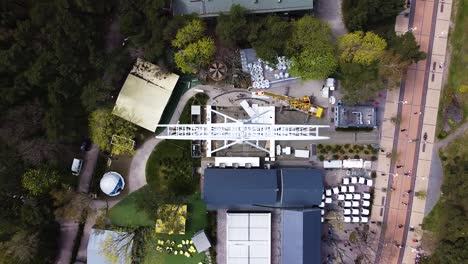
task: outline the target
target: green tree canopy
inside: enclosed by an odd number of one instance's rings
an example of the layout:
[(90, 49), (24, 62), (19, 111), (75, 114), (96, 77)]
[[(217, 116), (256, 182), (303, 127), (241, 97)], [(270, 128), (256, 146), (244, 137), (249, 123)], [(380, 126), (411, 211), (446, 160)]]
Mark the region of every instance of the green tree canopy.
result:
[(342, 76), (342, 80), (341, 84), (344, 95), (343, 99), (345, 103), (350, 104), (363, 103), (370, 98), (374, 97), (376, 93), (382, 89), (378, 74), (378, 64), (364, 65), (356, 63), (340, 63), (340, 71)]
[(365, 65), (369, 65), (379, 60), (380, 57), (385, 49), (387, 45), (385, 40), (376, 34), (372, 32), (366, 32), (359, 31), (355, 32), (346, 34), (339, 39), (339, 43), (340, 61), (347, 63), (357, 63)]
[(404, 8), (404, 0), (343, 0), (342, 7), (343, 18), (345, 25), (349, 31), (370, 30), (385, 24), (393, 24), (392, 21)]
[(213, 59), (216, 51), (214, 41), (209, 37), (204, 37), (196, 42), (188, 45), (185, 49), (178, 51), (175, 55), (175, 60), (176, 64), (182, 72), (187, 73), (196, 73), (200, 68), (209, 64)]
[(249, 28), (247, 19), (246, 15), (248, 10), (237, 4), (231, 6), (229, 13), (225, 14), (220, 14), (217, 19), (216, 34), (225, 45), (230, 46), (243, 43), (247, 39)]
[(177, 32), (176, 37), (172, 42), (172, 45), (177, 48), (182, 49), (195, 42), (196, 42), (201, 39), (204, 35), (206, 28), (206, 27), (202, 20), (196, 19), (191, 20), (186, 26), (183, 27)]
[(93, 142), (98, 145), (101, 150), (114, 153), (115, 154), (121, 154), (132, 153), (132, 151), (127, 148), (123, 148), (116, 145), (111, 145), (111, 140), (114, 135), (118, 136), (122, 138), (130, 139), (134, 139), (137, 128), (135, 125), (117, 116), (112, 114), (112, 110), (107, 108), (101, 108), (91, 113), (89, 120), (89, 125), (90, 135)]
[(287, 44), (287, 51), (288, 55), (292, 61), (291, 72), (294, 76), (300, 77), (304, 79), (323, 79), (330, 75), (337, 67), (337, 60), (335, 56), (335, 51), (336, 49), (333, 43), (333, 39), (330, 27), (324, 22), (310, 16), (305, 16), (294, 23), (293, 32)]
[(36, 196), (48, 193), (51, 189), (57, 186), (60, 178), (58, 172), (49, 166), (45, 165), (35, 169), (30, 169), (25, 172), (22, 178), (22, 184), (25, 189), (32, 195)]
[(277, 63), (277, 57), (285, 55), (286, 44), (290, 36), (292, 27), (291, 23), (283, 20), (279, 17), (274, 15), (270, 15), (252, 23), (249, 30), (248, 40), (256, 52), (256, 55), (263, 60), (275, 64)]
[(394, 36), (390, 38), (389, 43), (389, 48), (399, 55), (403, 61), (407, 61), (411, 63), (415, 63), (426, 58), (426, 52), (420, 51), (420, 47), (417, 43), (415, 38), (412, 32), (406, 32), (405, 34), (398, 36)]

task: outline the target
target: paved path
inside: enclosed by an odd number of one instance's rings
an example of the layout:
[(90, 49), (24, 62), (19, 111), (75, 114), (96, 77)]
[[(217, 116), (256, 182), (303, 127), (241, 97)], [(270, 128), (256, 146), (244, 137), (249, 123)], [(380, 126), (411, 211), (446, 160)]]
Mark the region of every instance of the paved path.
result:
[[(132, 159), (128, 173), (127, 184), (129, 194), (141, 188), (147, 184), (146, 179), (146, 164), (149, 157), (154, 149), (162, 140), (154, 137), (151, 137), (139, 148), (136, 151)], [(97, 216), (101, 213), (108, 207), (109, 209), (116, 205), (122, 198), (110, 201), (108, 205), (104, 200), (95, 200), (91, 205), (92, 212), (88, 215), (83, 232), (77, 257), (77, 261), (86, 262), (87, 256), (87, 248), (90, 232), (95, 223)], [(194, 96), (197, 92), (192, 89), (183, 94), (179, 101), (177, 107), (171, 119), (170, 124), (174, 124), (177, 123), (184, 108), (189, 99)], [(210, 90), (207, 90), (206, 94), (210, 94)], [(198, 89), (204, 86), (199, 86)]]
[(333, 33), (336, 37), (341, 36), (347, 33), (347, 31), (343, 22), (341, 8), (342, 0), (322, 0), (314, 2), (314, 9), (316, 13), (316, 17), (326, 21), (330, 24)]
[(425, 216), (430, 212), (437, 202), (440, 196), (440, 189), (442, 184), (443, 176), (443, 171), (441, 161), (439, 157), (439, 149), (444, 148), (453, 140), (459, 136), (463, 135), (468, 129), (468, 123), (465, 123), (457, 129), (444, 139), (435, 143), (433, 149), (430, 174), (429, 178), (429, 182), (427, 190), (427, 195), (425, 208), (424, 212)]
[[(438, 66), (445, 61), (448, 28), (450, 20), (451, 0), (440, 3), (428, 0), (415, 0), (411, 11), (410, 26), (422, 50), (428, 53), (427, 59), (411, 66), (408, 70), (406, 78), (399, 95), (395, 94), (391, 96), (396, 104), (388, 110), (401, 116), (402, 122), (396, 127), (387, 124), (383, 125), (381, 146), (398, 154), (395, 162), (379, 158), (379, 171), (387, 175), (377, 179), (376, 190), (372, 215), (373, 220), (382, 221), (384, 226), (378, 245), (376, 263), (414, 263), (414, 249), (419, 246), (419, 242), (413, 242), (413, 238), (420, 240), (422, 234), (421, 225), (427, 201), (413, 197), (416, 191), (427, 190), (433, 156), (438, 107), (444, 68)], [(427, 133), (427, 142), (422, 143), (420, 139)], [(387, 99), (387, 107), (392, 104)], [(409, 178), (403, 174), (409, 172)], [(385, 186), (388, 191), (382, 191)], [(385, 113), (387, 118), (392, 116)], [(395, 167), (401, 164), (402, 168)], [(385, 127), (389, 128), (387, 133)]]
[[(58, 220), (60, 227), (59, 249), (56, 264), (69, 264), (72, 257), (72, 253), (76, 238), (78, 233), (79, 227), (79, 223), (75, 221), (68, 221)], [(82, 171), (81, 171), (80, 175), (79, 184), (77, 187), (78, 192), (88, 193), (92, 176), (94, 171), (99, 153), (99, 148), (93, 144), (89, 152), (85, 152), (85, 153)]]

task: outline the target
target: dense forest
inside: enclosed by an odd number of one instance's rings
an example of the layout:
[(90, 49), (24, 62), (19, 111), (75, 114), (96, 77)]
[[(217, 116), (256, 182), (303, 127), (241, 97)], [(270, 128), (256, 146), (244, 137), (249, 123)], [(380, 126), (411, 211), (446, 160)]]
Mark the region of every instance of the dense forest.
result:
[(53, 203), (49, 191), (67, 186), (73, 186), (77, 180), (70, 176), (69, 168), (72, 159), (79, 150), (79, 141), (87, 136), (88, 113), (109, 98), (111, 90), (102, 78), (113, 62), (108, 61), (111, 54), (104, 53), (104, 34), (113, 1), (72, 0), (40, 1), (19, 0), (15, 1), (2, 0), (0, 8), (0, 80), (2, 91), (0, 99), (1, 116), (0, 133), (0, 198), (2, 202), (0, 212), (0, 263), (51, 263), (55, 258), (58, 235), (58, 225), (55, 221)]

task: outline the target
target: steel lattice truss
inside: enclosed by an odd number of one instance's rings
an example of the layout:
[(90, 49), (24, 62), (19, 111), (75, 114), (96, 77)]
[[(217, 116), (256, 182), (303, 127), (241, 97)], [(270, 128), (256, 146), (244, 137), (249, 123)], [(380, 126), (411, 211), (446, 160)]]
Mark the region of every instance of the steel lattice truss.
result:
[[(274, 158), (275, 140), (293, 141), (298, 140), (325, 140), (330, 138), (319, 135), (319, 128), (327, 128), (330, 126), (318, 125), (290, 125), (262, 124), (252, 123), (252, 120), (268, 112), (259, 113), (247, 120), (239, 120), (217, 111), (211, 109), (211, 105), (206, 107), (206, 124), (180, 124), (158, 125), (166, 128), (157, 138), (165, 139), (188, 140), (205, 140), (207, 156), (210, 157), (212, 153), (228, 148), (236, 144), (247, 144), (270, 154)], [(224, 118), (224, 123), (211, 123), (211, 117), (212, 113)], [(224, 145), (214, 150), (211, 149), (211, 141), (224, 141)], [(259, 141), (269, 141), (269, 150), (264, 148), (259, 145)]]
[(328, 139), (328, 137), (319, 136), (319, 128), (329, 127), (328, 126), (308, 125), (270, 125), (256, 124), (234, 123), (217, 123), (213, 124), (189, 124), (161, 125), (164, 127), (168, 127), (164, 134), (157, 136), (158, 138), (188, 140), (217, 140), (240, 141), (275, 140), (313, 140)]

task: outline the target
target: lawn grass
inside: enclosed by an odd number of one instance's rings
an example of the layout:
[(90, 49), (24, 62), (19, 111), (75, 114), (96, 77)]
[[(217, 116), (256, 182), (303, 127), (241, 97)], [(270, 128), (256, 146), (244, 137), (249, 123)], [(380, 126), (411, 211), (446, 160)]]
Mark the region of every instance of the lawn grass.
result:
[(205, 254), (195, 253), (192, 257), (188, 258), (184, 256), (160, 253), (155, 250), (158, 239), (165, 241), (169, 239), (174, 240), (176, 244), (180, 244), (182, 240), (190, 240), (196, 232), (207, 227), (207, 221), (206, 206), (204, 202), (202, 201), (199, 193), (196, 193), (188, 198), (188, 217), (186, 225), (186, 233), (183, 235), (156, 234), (149, 239), (146, 243), (145, 254), (142, 263), (155, 263), (178, 264), (196, 264), (200, 262), (207, 263), (205, 260)]
[(109, 213), (109, 217), (112, 224), (116, 226), (127, 227), (153, 227), (155, 223), (155, 220), (150, 218), (149, 214), (146, 212), (138, 209), (136, 201), (137, 201), (139, 195), (143, 195), (145, 193), (141, 190), (132, 193), (125, 198), (112, 208)]
[[(438, 117), (437, 127), (438, 137), (442, 138), (446, 136), (446, 134), (441, 132), (444, 124), (443, 120), (443, 116), (447, 106), (452, 104), (452, 96), (455, 95), (457, 97), (463, 112), (463, 121), (465, 121), (468, 114), (468, 91), (462, 89), (462, 85), (468, 85), (468, 77), (467, 73), (468, 63), (468, 45), (465, 44), (468, 42), (468, 31), (466, 30), (468, 27), (468, 3), (462, 0), (458, 0), (454, 5), (457, 10), (454, 29), (450, 32), (449, 39), (451, 47), (451, 57), (449, 71), (448, 81), (441, 94)], [(454, 124), (452, 130), (459, 126)]]

